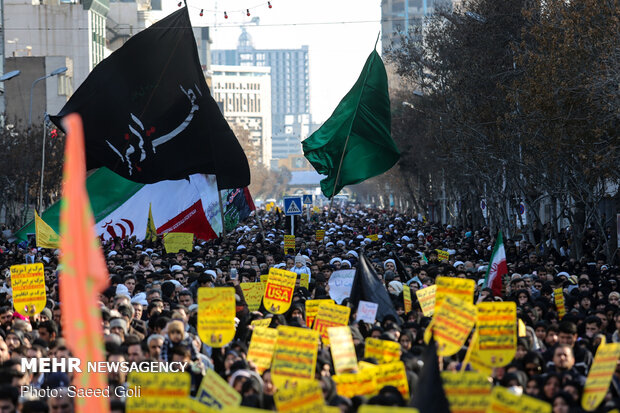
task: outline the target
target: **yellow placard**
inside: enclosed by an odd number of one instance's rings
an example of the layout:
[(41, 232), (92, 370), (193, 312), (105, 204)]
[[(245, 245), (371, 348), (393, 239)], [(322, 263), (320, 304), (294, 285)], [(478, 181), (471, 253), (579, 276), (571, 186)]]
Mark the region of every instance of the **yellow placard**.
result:
[(566, 313), (564, 297), (563, 290), (562, 288), (556, 288), (558, 289), (554, 289), (554, 300), (558, 314), (558, 316), (560, 320), (563, 318)]
[(168, 232), (170, 233), (165, 233), (163, 237), (164, 247), (167, 253), (176, 253), (182, 250), (189, 252), (193, 251), (193, 240), (194, 236), (192, 233)]
[[(221, 413), (265, 413), (265, 410), (261, 409), (243, 406), (239, 406), (231, 407), (225, 406), (221, 411)], [(198, 413), (205, 413), (203, 412), (195, 412)]]
[(403, 293), (404, 305), (404, 309), (407, 314), (412, 311), (411, 288), (407, 285), (403, 285)]
[(434, 250), (437, 252), (439, 261), (448, 261), (450, 256), (449, 252), (438, 249)]
[(298, 380), (304, 380), (313, 379), (316, 367), (319, 335), (317, 331), (302, 328), (286, 326), (277, 326), (278, 338), (272, 364), (271, 372), (274, 382), (278, 388), (283, 388), (287, 381), (294, 382)]
[(240, 394), (228, 384), (228, 382), (211, 369), (207, 369), (197, 393), (196, 398), (201, 404), (217, 411), (221, 410), (225, 406), (236, 407), (240, 405), (242, 399)]
[(260, 275), (260, 282), (266, 285), (267, 281), (268, 281), (269, 275), (267, 274), (264, 274)]
[(370, 337), (365, 338), (365, 349), (364, 358), (375, 358), (379, 364), (384, 364), (399, 360), (401, 356), (401, 347), (399, 343), (387, 340), (383, 340)]
[(475, 286), (474, 280), (459, 278), (439, 276), (436, 280), (437, 289), (436, 293), (435, 312), (437, 312), (439, 306), (444, 297), (449, 295), (455, 297), (457, 297), (466, 302), (473, 304), (473, 298)]
[(487, 375), (469, 371), (459, 373), (443, 371), (441, 374), (444, 390), (450, 406), (450, 413), (485, 413), (489, 404), (492, 385)]
[(264, 371), (270, 367), (278, 337), (278, 330), (271, 328), (255, 328), (253, 332), (249, 348), (247, 355), (247, 359), (255, 364), (258, 372), (262, 375)]
[(232, 287), (218, 287), (214, 288), (206, 287), (202, 287), (198, 289), (198, 313), (197, 328), (199, 336), (204, 343), (211, 347), (218, 348), (222, 347), (229, 343), (235, 336), (235, 289)]
[(372, 241), (377, 241), (379, 240), (378, 235), (379, 234), (368, 234), (370, 235), (366, 235), (366, 238), (370, 239)]
[(487, 413), (551, 413), (552, 409), (551, 405), (538, 399), (525, 395), (518, 396), (512, 393), (507, 389), (501, 386), (495, 386), (492, 390), (488, 410), (487, 408)]
[(325, 236), (325, 230), (316, 230), (315, 239), (318, 242), (322, 242)]
[(358, 413), (419, 413), (419, 409), (408, 407), (385, 406), (377, 405), (368, 405), (366, 404), (359, 407)]
[(289, 254), (291, 249), (294, 253), (296, 247), (295, 242), (295, 236), (293, 235), (284, 235), (284, 250), (285, 254)]
[(306, 321), (307, 327), (311, 328), (318, 312), (319, 306), (324, 303), (329, 303), (334, 304), (334, 301), (331, 299), (317, 299), (313, 300), (308, 300), (305, 302), (306, 314)]
[(465, 342), (475, 324), (476, 318), (476, 307), (470, 302), (466, 302), (456, 297), (448, 295), (443, 300), (436, 312), (430, 326), (425, 332), (425, 341), (430, 340), (431, 330), (438, 344), (438, 355), (443, 356), (449, 356), (458, 352)]
[(253, 320), (250, 324), (256, 328), (261, 327), (269, 327), (269, 326), (271, 323), (272, 319), (270, 318), (264, 318), (266, 319), (261, 319)]
[(381, 389), (386, 386), (395, 386), (406, 400), (409, 399), (409, 388), (404, 363), (400, 361), (378, 365), (375, 371), (376, 377), (377, 389)]
[(611, 343), (609, 344), (601, 344), (598, 348), (591, 368), (588, 374), (582, 398), (582, 407), (587, 411), (592, 411), (596, 409), (603, 400), (608, 392), (613, 375), (620, 357), (620, 343)]
[(299, 383), (298, 385), (279, 389), (275, 394), (274, 399), (278, 412), (312, 413), (321, 412), (324, 402), (322, 390), (318, 382), (313, 380), (308, 382)]
[(309, 281), (310, 275), (305, 273), (301, 273), (303, 274), (300, 274), (300, 287), (304, 287), (307, 289), (309, 289)]
[(12, 294), (13, 292), (13, 304), (15, 311), (28, 316), (40, 313), (46, 307), (46, 293), (45, 286), (44, 267), (42, 263), (15, 265), (10, 267)]
[(346, 326), (348, 323), (351, 309), (345, 306), (329, 303), (324, 303), (320, 305), (313, 327), (313, 329), (319, 332), (325, 344), (329, 346), (329, 338), (327, 332), (328, 327)]
[(357, 371), (357, 359), (350, 328), (346, 325), (341, 327), (331, 327), (327, 329), (329, 339), (332, 358), (336, 374), (350, 373)]
[(265, 285), (261, 282), (244, 282), (239, 284), (240, 285), (246, 302), (248, 306), (249, 311), (257, 311), (260, 307), (264, 294)]
[(469, 364), (471, 368), (479, 373), (484, 375), (488, 377), (492, 374), (493, 368), (487, 364), (479, 357), (477, 349), (478, 337), (478, 332), (474, 330), (474, 332), (462, 364), (462, 370)]
[(518, 322), (518, 337), (526, 337), (527, 335), (525, 323), (519, 317)]
[(151, 413), (155, 412), (170, 413), (186, 413), (190, 408), (190, 392), (191, 378), (189, 373), (163, 373), (141, 372), (130, 372), (128, 376), (128, 389), (139, 389), (140, 393), (139, 397), (128, 397), (126, 400), (126, 409), (127, 413)]
[(517, 341), (516, 330), (516, 303), (512, 302), (482, 302), (477, 305), (477, 333), (478, 331), (477, 353), (484, 363), (493, 367), (501, 367), (510, 363), (513, 359), (516, 353), (516, 345)]
[(283, 314), (289, 309), (291, 302), (297, 276), (297, 274), (293, 272), (280, 269), (270, 268), (268, 280), (265, 289), (263, 300), (264, 307), (270, 312), (274, 314)]
[(349, 373), (331, 376), (336, 384), (338, 394), (350, 398), (356, 396), (371, 395), (376, 392), (377, 388), (375, 377), (375, 367), (373, 364), (372, 368), (368, 368), (361, 370), (357, 373)]
[(437, 285), (433, 285), (416, 291), (416, 295), (424, 316), (426, 317), (430, 317), (434, 314), (435, 304), (436, 297)]

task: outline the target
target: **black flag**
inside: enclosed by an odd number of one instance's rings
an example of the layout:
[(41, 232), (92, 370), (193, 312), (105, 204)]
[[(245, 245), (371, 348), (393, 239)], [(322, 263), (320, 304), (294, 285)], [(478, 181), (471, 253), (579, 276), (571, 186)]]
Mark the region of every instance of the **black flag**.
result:
[(400, 325), (401, 321), (393, 306), (387, 291), (385, 287), (379, 279), (371, 264), (362, 252), (360, 252), (352, 287), (350, 295), (350, 300), (355, 309), (359, 305), (359, 301), (362, 300), (377, 303), (378, 307), (376, 317), (377, 320), (382, 321), (385, 316), (392, 315)]
[(60, 128), (61, 117), (77, 111), (83, 118), (88, 169), (105, 166), (122, 176), (135, 182), (148, 183), (171, 179), (182, 179), (194, 173), (216, 174), (219, 189), (243, 188), (250, 184), (249, 165), (244, 152), (210, 93), (199, 61), (197, 49), (187, 9), (184, 7), (129, 39), (123, 46), (97, 65), (59, 113), (51, 119)]
[(423, 366), (415, 393), (410, 403), (411, 406), (417, 408), (420, 413), (450, 413), (449, 403), (446, 396), (443, 386), (443, 382), (440, 375), (438, 359), (435, 340), (431, 340), (424, 353), (423, 358), (424, 366)]

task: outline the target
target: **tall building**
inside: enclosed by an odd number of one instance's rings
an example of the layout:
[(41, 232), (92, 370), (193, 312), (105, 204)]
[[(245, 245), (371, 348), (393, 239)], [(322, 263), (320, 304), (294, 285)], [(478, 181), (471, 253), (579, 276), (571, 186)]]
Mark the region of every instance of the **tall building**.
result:
[(258, 159), (250, 159), (250, 162), (257, 162), (269, 167), (272, 158), (271, 123), (271, 67), (259, 67), (211, 65), (211, 88), (214, 99), (219, 104), (226, 119), (231, 125), (238, 125), (249, 131), (250, 141), (258, 155)]
[(310, 123), (309, 67), (308, 46), (303, 46), (299, 49), (255, 49), (250, 35), (244, 27), (235, 50), (211, 50), (212, 65), (255, 66), (271, 67), (272, 160), (271, 165), (277, 168), (277, 159), (286, 158), (289, 154), (301, 154), (301, 141), (308, 136)]

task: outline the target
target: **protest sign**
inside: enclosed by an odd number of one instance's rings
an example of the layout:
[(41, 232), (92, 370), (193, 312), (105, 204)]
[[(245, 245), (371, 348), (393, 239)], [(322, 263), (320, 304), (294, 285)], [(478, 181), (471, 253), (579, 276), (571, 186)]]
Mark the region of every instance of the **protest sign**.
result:
[(248, 306), (249, 311), (257, 311), (260, 307), (264, 294), (265, 285), (261, 282), (244, 282), (239, 284), (240, 285), (246, 302)]
[(323, 393), (318, 382), (313, 380), (308, 382), (299, 383), (298, 385), (279, 389), (275, 394), (274, 399), (278, 412), (312, 413), (321, 412), (324, 405)]
[(376, 391), (376, 384), (374, 367), (377, 367), (373, 365), (372, 368), (367, 368), (356, 373), (346, 373), (332, 376), (332, 378), (336, 384), (337, 390), (337, 394), (350, 398), (357, 396), (362, 396), (374, 394)]
[(435, 313), (433, 320), (425, 332), (425, 340), (428, 344), (432, 333), (437, 341), (438, 345), (438, 355), (443, 356), (449, 356), (458, 352), (464, 344), (476, 321), (476, 308), (471, 302), (467, 302), (455, 296), (447, 295)]
[(272, 318), (264, 318), (266, 319), (261, 319), (253, 320), (250, 324), (256, 328), (261, 327), (269, 327), (270, 323), (271, 325)]
[(476, 372), (467, 371), (459, 373), (445, 371), (441, 373), (444, 390), (450, 406), (450, 413), (485, 413), (489, 404), (492, 385), (487, 376)]
[(315, 239), (318, 242), (322, 242), (325, 236), (325, 230), (316, 230)]
[(416, 295), (424, 316), (426, 317), (430, 317), (434, 314), (435, 304), (436, 297), (437, 285), (433, 285), (416, 291)]
[(344, 299), (349, 297), (352, 287), (355, 274), (355, 270), (349, 270), (341, 270), (333, 272), (328, 282), (329, 286), (329, 295), (337, 304), (341, 304)]
[(284, 235), (284, 250), (285, 254), (294, 253), (295, 251), (296, 246), (295, 241), (295, 236), (293, 235)]
[(163, 373), (141, 372), (130, 372), (127, 380), (128, 388), (140, 388), (140, 397), (128, 397), (126, 401), (126, 413), (151, 413), (155, 412), (168, 413), (186, 413), (190, 408), (190, 401), (189, 397), (190, 393), (191, 378), (189, 373)]
[(306, 379), (313, 379), (316, 368), (319, 334), (317, 331), (294, 327), (286, 326), (277, 326), (278, 337), (271, 369), (273, 380), (277, 387), (282, 388), (288, 382), (293, 382)]
[(271, 268), (265, 290), (263, 301), (264, 307), (270, 312), (274, 314), (283, 314), (289, 309), (296, 280), (297, 274), (293, 272), (279, 269)]
[(378, 234), (369, 234), (365, 237), (371, 240), (372, 241), (378, 241), (379, 239)]
[(215, 410), (222, 410), (224, 406), (236, 407), (240, 405), (241, 401), (241, 395), (234, 389), (221, 376), (211, 369), (207, 369), (203, 378), (200, 386), (196, 395), (196, 399), (203, 405)]
[(13, 304), (15, 311), (28, 316), (34, 315), (39, 313), (45, 308), (47, 300), (45, 286), (44, 267), (42, 263), (33, 264), (15, 265), (10, 266), (11, 284), (13, 295)]
[(351, 309), (349, 307), (328, 303), (324, 303), (320, 305), (313, 327), (313, 329), (319, 332), (325, 344), (329, 346), (329, 340), (327, 332), (327, 327), (346, 326), (348, 323)]
[(399, 407), (391, 406), (389, 407), (377, 405), (368, 405), (366, 404), (359, 407), (358, 413), (419, 413), (419, 409), (408, 407)]
[(609, 344), (600, 344), (598, 348), (592, 365), (587, 378), (582, 398), (582, 407), (587, 411), (595, 411), (607, 394), (614, 373), (620, 356), (620, 343), (611, 343)]
[(409, 399), (409, 388), (404, 364), (401, 360), (386, 364), (381, 364), (376, 367), (376, 388), (381, 389), (386, 386), (393, 386), (397, 388), (405, 400)]
[(516, 353), (516, 303), (512, 302), (482, 302), (477, 305), (477, 330), (478, 334), (477, 349), (477, 353), (482, 360), (488, 365), (495, 367), (501, 367), (506, 365), (512, 361)]
[(488, 410), (487, 408), (487, 413), (551, 413), (552, 411), (551, 405), (535, 398), (525, 395), (518, 396), (510, 392), (508, 389), (501, 386), (495, 386), (492, 390)]
[(378, 308), (378, 304), (376, 303), (360, 300), (358, 305), (356, 317), (356, 321), (363, 321), (367, 323), (373, 324), (376, 319), (376, 315)]
[(477, 372), (489, 377), (493, 371), (493, 367), (487, 364), (479, 357), (477, 348), (478, 344), (478, 334), (477, 330), (475, 330), (470, 341), (466, 354), (462, 363), (462, 370), (468, 365)]
[(556, 288), (558, 289), (554, 289), (554, 303), (555, 303), (559, 319), (561, 320), (564, 316), (566, 313), (564, 297), (562, 288)]
[(235, 309), (235, 289), (232, 287), (217, 287), (215, 288), (203, 287), (198, 289), (198, 315), (197, 328), (199, 336), (203, 342), (211, 347), (219, 348), (224, 346), (230, 342), (234, 337), (236, 332), (234, 319), (236, 314)]
[(434, 250), (437, 252), (439, 261), (448, 261), (450, 256), (449, 252), (438, 249)]
[(412, 308), (411, 294), (411, 290), (409, 286), (407, 285), (403, 285), (403, 289), (404, 309), (406, 314), (410, 312), (411, 312)]
[(401, 354), (401, 347), (399, 343), (387, 340), (383, 340), (370, 337), (365, 338), (365, 349), (364, 358), (375, 358), (379, 364), (389, 363), (393, 361), (400, 360)]
[(301, 274), (300, 275), (300, 286), (305, 288), (308, 289), (309, 289), (309, 278), (310, 278), (309, 274), (303, 273)]
[(340, 327), (331, 327), (327, 329), (330, 344), (330, 348), (335, 372), (339, 374), (355, 372), (357, 369), (357, 359), (350, 329), (347, 325)]
[(170, 232), (164, 234), (163, 240), (165, 249), (167, 253), (176, 253), (182, 250), (190, 252), (193, 250), (193, 240), (194, 236), (192, 233)]
[(435, 312), (437, 312), (439, 306), (444, 297), (448, 295), (459, 298), (464, 301), (473, 304), (473, 297), (475, 286), (475, 282), (469, 279), (439, 276), (436, 280), (437, 289), (436, 293)]
[(316, 299), (314, 300), (307, 300), (305, 304), (306, 312), (306, 323), (307, 327), (312, 328), (315, 319), (318, 312), (319, 306), (324, 303), (329, 303), (334, 304), (334, 301), (330, 299)]
[(278, 335), (278, 330), (271, 328), (255, 328), (253, 332), (247, 355), (247, 359), (255, 364), (257, 369), (258, 373), (262, 375), (264, 371), (270, 367), (277, 341)]

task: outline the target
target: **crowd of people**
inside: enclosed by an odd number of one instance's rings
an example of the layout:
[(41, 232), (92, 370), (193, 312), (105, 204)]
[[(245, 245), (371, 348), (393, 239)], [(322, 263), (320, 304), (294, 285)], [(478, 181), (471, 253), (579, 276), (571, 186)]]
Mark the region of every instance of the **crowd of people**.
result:
[[(565, 232), (561, 247), (550, 242), (539, 245), (523, 240), (504, 239), (508, 268), (502, 294), (497, 296), (483, 283), (496, 235), (490, 228), (468, 228), (433, 224), (396, 212), (351, 206), (314, 215), (307, 223), (303, 218), (296, 226), (296, 250), (284, 253), (285, 220), (276, 212), (261, 212), (262, 228), (252, 217), (225, 236), (208, 242), (196, 241), (192, 250), (166, 254), (161, 241), (145, 242), (135, 238), (107, 240), (102, 245), (110, 277), (109, 287), (100, 295), (106, 361), (172, 361), (187, 362), (191, 376), (191, 393), (195, 396), (206, 370), (213, 369), (242, 396), (242, 405), (275, 411), (274, 396), (276, 390), (269, 368), (260, 375), (246, 356), (254, 327), (251, 321), (271, 317), (270, 327), (285, 325), (306, 328), (304, 301), (329, 297), (329, 278), (335, 270), (356, 268), (362, 253), (371, 261), (391, 300), (400, 320), (389, 316), (372, 324), (357, 321), (352, 308), (350, 326), (358, 360), (376, 363), (373, 359), (364, 359), (364, 338), (374, 337), (399, 343), (412, 398), (420, 386), (419, 375), (423, 367), (424, 333), (431, 319), (423, 315), (414, 291), (433, 285), (438, 276), (469, 278), (476, 282), (474, 301), (514, 301), (527, 334), (518, 338), (516, 356), (507, 366), (493, 369), (490, 381), (517, 394), (526, 394), (550, 403), (554, 413), (580, 412), (582, 391), (597, 348), (603, 342), (620, 342), (620, 304), (618, 257), (603, 257), (585, 246), (585, 255), (577, 259), (571, 256), (569, 235)], [(21, 358), (70, 357), (70, 345), (63, 339), (59, 295), (59, 279), (62, 287), (62, 273), (58, 267), (59, 252), (0, 240), (0, 412), (73, 412), (75, 401), (65, 391), (72, 381), (72, 373), (34, 373), (21, 370)], [(236, 338), (223, 348), (209, 348), (197, 335), (197, 289), (231, 285), (236, 291)], [(297, 284), (290, 309), (283, 315), (272, 315), (263, 307), (250, 312), (239, 283), (258, 281), (274, 267), (310, 274), (308, 289)], [(340, 408), (343, 413), (356, 411), (363, 404), (406, 406), (409, 399), (388, 385), (375, 395), (348, 398), (338, 394), (332, 377), (335, 373), (329, 349), (320, 344), (315, 376), (321, 387), (326, 404)], [(45, 270), (47, 305), (40, 313), (28, 318), (12, 308), (10, 266), (41, 261)], [(620, 408), (620, 362), (608, 392), (597, 411), (605, 412)], [(456, 355), (439, 358), (440, 369), (460, 372), (467, 349), (467, 343)], [(127, 387), (127, 373), (108, 373), (109, 388)], [(556, 288), (563, 288), (566, 314), (560, 319), (553, 297)], [(22, 386), (38, 389), (61, 389), (48, 397), (37, 397), (36, 392), (22, 392)], [(125, 399), (111, 396), (111, 412), (124, 412)], [(403, 290), (411, 288), (412, 312), (405, 313)], [(436, 249), (449, 252), (449, 261), (439, 259)], [(317, 229), (325, 229), (325, 239), (316, 241)]]

